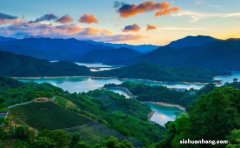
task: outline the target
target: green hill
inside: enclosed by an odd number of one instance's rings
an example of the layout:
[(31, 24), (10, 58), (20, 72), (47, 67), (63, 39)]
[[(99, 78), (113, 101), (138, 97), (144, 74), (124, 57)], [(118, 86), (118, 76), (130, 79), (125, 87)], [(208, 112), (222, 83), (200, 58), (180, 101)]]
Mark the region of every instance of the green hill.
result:
[(49, 62), (44, 60), (36, 59), (31, 57), (19, 55), (13, 53), (0, 51), (0, 67), (1, 67), (0, 71), (0, 75), (7, 76), (26, 77), (30, 77), (51, 76), (76, 76), (89, 75), (91, 71), (87, 68), (83, 66), (79, 66), (73, 63), (69, 62), (63, 61), (52, 63)]
[(216, 71), (197, 68), (177, 68), (161, 66), (154, 64), (144, 63), (140, 63), (142, 64), (138, 64), (125, 67), (108, 71), (103, 71), (95, 73), (93, 73), (93, 75), (100, 76), (110, 76), (122, 78), (129, 78), (146, 79), (162, 81), (173, 82), (179, 81), (194, 82), (207, 82), (212, 81), (213, 77), (217, 75), (225, 74), (229, 74), (223, 71), (219, 71), (215, 70)]
[(43, 103), (33, 103), (21, 106), (11, 109), (11, 114), (17, 118), (18, 118), (25, 122), (29, 125), (40, 130), (47, 129), (51, 130), (58, 129), (68, 128), (82, 125), (90, 121), (90, 120), (85, 117), (74, 112), (63, 109), (55, 104), (51, 102), (47, 102)]

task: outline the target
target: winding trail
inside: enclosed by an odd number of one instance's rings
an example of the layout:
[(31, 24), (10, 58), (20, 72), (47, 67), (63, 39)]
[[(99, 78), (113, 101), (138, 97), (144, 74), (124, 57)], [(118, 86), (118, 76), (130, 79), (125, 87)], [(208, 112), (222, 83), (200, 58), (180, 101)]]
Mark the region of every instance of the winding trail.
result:
[[(20, 106), (26, 105), (37, 101), (37, 99), (40, 99), (38, 98), (34, 99), (33, 100), (21, 103), (9, 106), (8, 105), (8, 109), (10, 109)], [(48, 100), (54, 102), (56, 98), (56, 96), (53, 97)]]
[(29, 104), (35, 101), (36, 99), (29, 101), (17, 104), (9, 106), (8, 105), (8, 109), (10, 109), (20, 106)]

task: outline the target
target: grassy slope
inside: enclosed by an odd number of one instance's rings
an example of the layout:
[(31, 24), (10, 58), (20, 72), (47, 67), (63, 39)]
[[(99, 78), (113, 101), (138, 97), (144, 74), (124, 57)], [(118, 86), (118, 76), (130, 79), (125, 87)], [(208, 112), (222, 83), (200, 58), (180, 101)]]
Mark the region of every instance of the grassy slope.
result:
[(61, 108), (55, 104), (50, 102), (45, 102), (47, 103), (33, 103), (26, 105), (17, 107), (12, 109), (11, 113), (17, 117), (23, 120), (29, 125), (38, 129), (58, 129), (66, 128), (76, 126), (82, 125), (90, 121), (89, 120), (89, 119), (78, 114)]

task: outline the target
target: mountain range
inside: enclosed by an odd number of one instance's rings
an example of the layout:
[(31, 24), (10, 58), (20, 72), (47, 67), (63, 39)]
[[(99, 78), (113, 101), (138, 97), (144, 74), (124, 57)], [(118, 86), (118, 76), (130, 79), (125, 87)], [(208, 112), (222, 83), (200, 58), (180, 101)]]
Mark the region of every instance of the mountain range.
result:
[(51, 76), (73, 76), (84, 75), (88, 75), (90, 74), (90, 70), (86, 67), (77, 65), (73, 63), (65, 61), (61, 61), (52, 63), (45, 60), (41, 60), (26, 56), (14, 54), (14, 53), (0, 51), (0, 67), (1, 67), (0, 71), (0, 75), (6, 76), (27, 77)]
[(210, 37), (198, 36), (196, 37), (187, 37), (171, 43), (167, 46), (161, 47), (143, 56), (140, 60), (141, 61), (157, 64), (162, 66), (177, 67), (196, 67), (209, 69), (216, 70), (225, 70), (229, 71), (240, 70), (240, 39), (233, 39), (221, 40), (212, 38)]
[(16, 39), (0, 37), (0, 50), (2, 50), (33, 57), (40, 59), (44, 59), (49, 61), (54, 60), (61, 60), (75, 62), (101, 63), (115, 65), (131, 65), (141, 63), (148, 63), (166, 67), (189, 68), (201, 68), (213, 70), (222, 70), (229, 71), (240, 70), (240, 39), (232, 39), (222, 40), (207, 36), (187, 36), (187, 37), (174, 41), (165, 46), (143, 45), (136, 46), (124, 44), (115, 44), (90, 41), (82, 41), (75, 39), (61, 39), (39, 38), (34, 38)]

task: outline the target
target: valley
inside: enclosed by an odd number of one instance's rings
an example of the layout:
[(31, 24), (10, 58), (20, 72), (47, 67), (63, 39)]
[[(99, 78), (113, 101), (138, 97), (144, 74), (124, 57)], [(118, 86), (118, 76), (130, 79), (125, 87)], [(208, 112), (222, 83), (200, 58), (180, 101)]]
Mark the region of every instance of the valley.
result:
[(213, 148), (240, 148), (240, 12), (240, 1), (236, 0), (229, 1), (219, 0), (113, 0), (31, 0), (27, 1), (13, 0), (0, 0), (0, 148)]
[[(147, 52), (141, 52), (136, 54), (136, 48), (133, 52), (126, 48), (126, 45), (116, 50), (111, 45), (110, 49), (115, 51), (108, 51), (103, 46), (98, 50), (91, 50), (84, 55), (86, 59), (78, 60), (74, 58), (71, 60), (65, 57), (59, 58), (48, 58), (38, 59), (39, 56), (20, 53), (17, 54), (12, 52), (0, 51), (1, 60), (0, 64), (2, 67), (0, 74), (4, 76), (0, 78), (0, 100), (2, 103), (0, 106), (0, 111), (6, 114), (6, 119), (1, 119), (1, 124), (5, 129), (2, 134), (6, 131), (11, 132), (12, 127), (20, 127), (32, 134), (38, 132), (44, 134), (58, 132), (62, 132), (73, 138), (75, 134), (81, 136), (82, 142), (90, 147), (94, 146), (112, 138), (120, 143), (124, 143), (133, 147), (158, 146), (167, 143), (166, 139), (169, 135), (170, 126), (177, 124), (189, 114), (192, 119), (192, 106), (197, 106), (204, 96), (212, 92), (230, 87), (238, 89), (240, 76), (237, 67), (233, 73), (233, 70), (222, 68), (192, 67), (191, 65), (182, 67), (178, 65), (166, 65), (150, 60), (145, 61), (145, 59), (155, 52), (159, 52), (158, 49)], [(205, 39), (200, 43), (193, 43), (192, 47), (197, 47), (216, 42), (212, 38), (199, 37)], [(183, 48), (190, 48), (185, 46), (181, 47), (177, 41), (167, 46), (158, 48), (176, 48), (176, 46)], [(75, 43), (87, 44), (92, 47), (93, 42), (78, 41), (74, 40)], [(54, 41), (58, 41), (54, 39), (34, 39), (34, 41)], [(17, 40), (17, 47), (23, 43), (21, 40)], [(184, 45), (189, 39), (187, 38), (182, 40)], [(5, 133), (10, 136), (8, 140), (12, 140), (11, 134)], [(194, 38), (190, 37), (190, 40), (196, 40), (198, 37)], [(30, 145), (35, 143), (31, 140)], [(72, 42), (70, 39), (65, 42)], [(125, 55), (126, 50), (129, 55)]]

